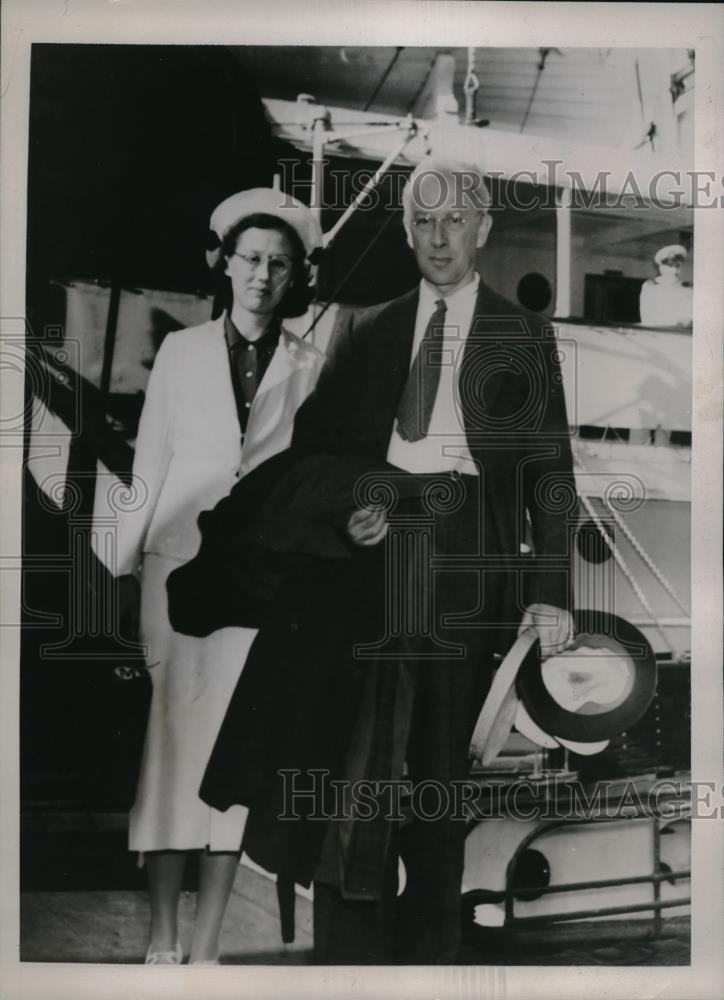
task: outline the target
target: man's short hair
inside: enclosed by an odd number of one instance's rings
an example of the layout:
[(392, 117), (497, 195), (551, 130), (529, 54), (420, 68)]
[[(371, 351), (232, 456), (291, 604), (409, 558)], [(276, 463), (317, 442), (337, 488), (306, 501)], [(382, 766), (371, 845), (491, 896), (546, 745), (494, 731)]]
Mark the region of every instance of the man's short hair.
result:
[[(403, 215), (405, 223), (411, 219), (413, 199), (422, 208), (433, 210), (445, 201), (451, 189), (455, 192), (455, 207), (462, 209), (470, 206), (483, 213), (488, 211), (493, 202), (482, 171), (479, 166), (471, 162), (429, 157), (419, 163), (410, 176), (402, 192)], [(435, 198), (438, 204), (422, 205), (417, 197), (422, 179), (427, 176), (434, 176), (438, 182), (439, 198)]]

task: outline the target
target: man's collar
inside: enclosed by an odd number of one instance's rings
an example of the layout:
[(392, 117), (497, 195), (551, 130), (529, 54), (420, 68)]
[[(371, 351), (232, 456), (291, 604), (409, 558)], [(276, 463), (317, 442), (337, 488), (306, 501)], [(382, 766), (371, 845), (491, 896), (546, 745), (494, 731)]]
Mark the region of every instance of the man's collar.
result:
[(447, 309), (454, 308), (468, 304), (476, 299), (480, 285), (480, 274), (475, 270), (472, 280), (462, 288), (449, 296), (443, 297), (438, 291), (423, 278), (420, 284), (420, 306), (426, 309), (432, 309), (434, 305), (440, 298), (444, 299)]

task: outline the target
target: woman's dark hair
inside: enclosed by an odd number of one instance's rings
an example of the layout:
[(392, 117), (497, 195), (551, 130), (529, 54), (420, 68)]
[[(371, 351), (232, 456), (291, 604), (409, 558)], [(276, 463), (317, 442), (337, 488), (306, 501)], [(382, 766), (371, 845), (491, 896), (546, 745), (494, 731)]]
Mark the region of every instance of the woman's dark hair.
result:
[(240, 236), (247, 229), (254, 228), (276, 230), (286, 235), (292, 247), (292, 277), (290, 285), (277, 311), (280, 318), (301, 316), (305, 313), (313, 297), (313, 290), (309, 287), (310, 269), (306, 259), (306, 249), (297, 231), (288, 223), (276, 216), (265, 213), (256, 213), (244, 217), (226, 232), (221, 243), (221, 251), (217, 262), (212, 272), (217, 283), (215, 313), (231, 308), (232, 302), (231, 282), (223, 272), (227, 261), (234, 253)]

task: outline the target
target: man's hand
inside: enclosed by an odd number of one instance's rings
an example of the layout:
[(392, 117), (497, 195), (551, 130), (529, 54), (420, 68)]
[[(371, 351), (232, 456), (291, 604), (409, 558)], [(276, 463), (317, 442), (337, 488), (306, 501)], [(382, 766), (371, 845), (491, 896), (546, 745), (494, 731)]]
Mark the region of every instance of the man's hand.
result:
[(349, 537), (356, 545), (369, 546), (375, 545), (383, 539), (387, 532), (388, 528), (385, 509), (364, 508), (354, 511), (348, 521), (346, 530)]
[(534, 603), (527, 608), (518, 631), (518, 635), (531, 626), (535, 629), (541, 646), (541, 654), (544, 659), (567, 648), (572, 644), (574, 636), (574, 623), (572, 615), (568, 611), (543, 603)]

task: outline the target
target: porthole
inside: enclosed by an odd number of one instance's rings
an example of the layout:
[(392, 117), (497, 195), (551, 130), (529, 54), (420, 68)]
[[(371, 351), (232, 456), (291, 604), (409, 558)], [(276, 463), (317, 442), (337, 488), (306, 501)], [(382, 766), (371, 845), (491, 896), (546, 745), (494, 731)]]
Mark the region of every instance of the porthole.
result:
[(540, 312), (544, 310), (550, 305), (552, 298), (552, 290), (550, 282), (543, 274), (531, 272), (521, 278), (517, 287), (517, 298), (521, 305), (534, 312)]

